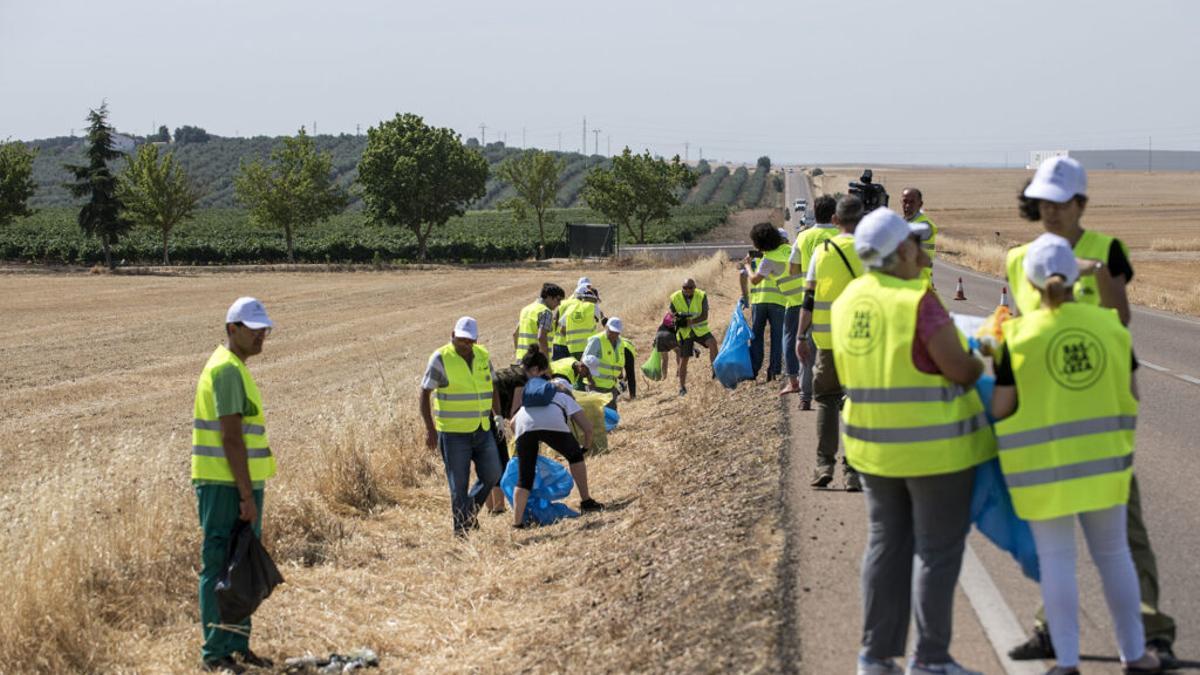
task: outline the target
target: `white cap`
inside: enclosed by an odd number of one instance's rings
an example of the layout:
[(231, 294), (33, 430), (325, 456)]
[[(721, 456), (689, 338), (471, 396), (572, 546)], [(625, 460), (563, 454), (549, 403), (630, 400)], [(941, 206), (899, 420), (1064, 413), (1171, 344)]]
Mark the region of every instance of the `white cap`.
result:
[(606, 329), (609, 331), (620, 334), (623, 329), (623, 325), (621, 319), (616, 317), (612, 317), (607, 320)]
[(1023, 263), (1024, 272), (1029, 280), (1039, 289), (1044, 289), (1049, 278), (1056, 275), (1064, 277), (1066, 285), (1073, 285), (1079, 276), (1078, 263), (1070, 243), (1063, 237), (1049, 233), (1043, 233), (1028, 246)]
[(1087, 194), (1087, 179), (1085, 170), (1077, 160), (1067, 157), (1054, 157), (1040, 164), (1031, 183), (1024, 191), (1024, 196), (1059, 203), (1065, 203), (1071, 200), (1074, 196)]
[(577, 285), (579, 287), (586, 287), (591, 285), (592, 283), (588, 277), (584, 276), (579, 278)]
[(854, 231), (854, 247), (862, 262), (869, 267), (875, 268), (889, 255), (895, 251), (905, 239), (915, 234), (923, 241), (927, 240), (932, 232), (926, 223), (908, 223), (901, 215), (887, 208), (880, 207), (865, 215)]
[(777, 228), (779, 233), (783, 238), (785, 242), (790, 241), (788, 231), (784, 228)]
[(273, 323), (269, 318), (264, 306), (258, 299), (251, 297), (240, 297), (229, 307), (226, 317), (226, 323), (241, 323), (252, 329), (258, 329), (272, 327)]
[(575, 289), (573, 294), (577, 297), (582, 297), (590, 292), (588, 284), (584, 283), (579, 283)]
[(464, 338), (474, 340), (478, 340), (478, 332), (477, 323), (475, 319), (469, 316), (465, 316), (458, 319), (454, 327), (453, 336), (457, 338)]
[(594, 377), (598, 376), (601, 362), (599, 357), (593, 354), (585, 355), (581, 362), (588, 368), (590, 374)]

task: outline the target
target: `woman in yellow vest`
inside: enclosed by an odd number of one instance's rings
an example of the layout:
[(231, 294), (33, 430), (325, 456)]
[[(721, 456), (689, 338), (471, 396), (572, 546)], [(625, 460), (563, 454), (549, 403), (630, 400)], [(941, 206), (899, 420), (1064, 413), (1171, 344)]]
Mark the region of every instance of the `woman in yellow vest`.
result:
[(1075, 254), (1066, 239), (1047, 232), (1027, 247), (1022, 263), (1025, 276), (1040, 296), (1039, 307), (1003, 324), (1004, 348), (997, 360), (997, 379), (993, 403), (1001, 464), (1017, 515), (1030, 522), (1038, 552), (1043, 602), (1058, 663), (1054, 673), (1078, 673), (1079, 655), (1078, 595), (1075, 560), (1075, 520), (1079, 519), (1099, 574), (1116, 631), (1119, 652), (1127, 672), (1162, 672), (1158, 658), (1146, 652), (1138, 579), (1127, 538), (1126, 523), (1138, 405), (1130, 335), (1114, 310), (1073, 302), (1072, 287), (1080, 276)]
[(765, 334), (769, 324), (771, 335), (770, 355), (766, 379), (770, 381), (782, 373), (783, 362), (783, 329), (788, 299), (779, 288), (779, 279), (788, 277), (788, 259), (790, 255), (790, 246), (785, 236), (773, 224), (764, 222), (753, 226), (750, 236), (757, 252), (763, 255), (753, 267), (749, 258), (743, 259), (743, 274), (748, 277), (751, 312), (752, 341), (750, 346), (752, 370), (756, 378), (764, 359)]
[[(924, 225), (907, 223), (894, 211), (882, 207), (865, 216), (855, 231), (854, 249), (869, 271), (851, 282), (831, 305), (831, 333), (836, 369), (848, 398), (843, 413), (846, 460), (862, 476), (870, 529), (862, 570), (864, 621), (858, 674), (900, 673), (894, 658), (904, 655), (910, 613), (916, 613), (919, 632), (907, 673), (938, 673), (971, 674), (950, 656), (954, 594), (970, 523), (969, 509), (976, 465), (995, 455), (995, 438), (973, 384), (983, 371), (983, 362), (966, 351), (962, 337), (921, 271), (929, 262), (921, 244), (929, 231)], [(914, 555), (919, 561), (914, 580)]]

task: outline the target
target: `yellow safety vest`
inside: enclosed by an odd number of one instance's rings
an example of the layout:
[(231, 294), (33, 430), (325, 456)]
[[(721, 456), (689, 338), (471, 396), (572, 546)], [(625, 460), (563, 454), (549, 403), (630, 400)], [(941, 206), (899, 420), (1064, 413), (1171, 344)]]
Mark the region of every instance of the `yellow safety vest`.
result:
[(242, 361), (222, 344), (217, 347), (206, 363), (196, 387), (192, 436), (191, 479), (196, 480), (234, 483), (234, 478), (225, 454), (214, 392), (213, 378), (217, 371), (227, 368), (236, 368), (241, 375), (245, 394), (249, 402), (250, 414), (243, 413), (242, 426), (244, 443), (247, 449), (248, 467), (251, 481), (258, 482), (273, 477), (276, 472), (276, 462), (270, 447), (266, 429), (262, 397), (253, 378)]
[(540, 299), (522, 308), (520, 312), (517, 331), (516, 359), (522, 358), (531, 344), (538, 344), (538, 319), (541, 313), (551, 311)]
[(564, 357), (550, 362), (552, 374), (566, 378), (574, 387), (577, 384), (578, 378), (573, 365), (579, 361), (573, 357)]
[(455, 433), (471, 433), (479, 429), (486, 431), (491, 428), (491, 415), (493, 395), (493, 387), (488, 350), (477, 344), (473, 346), (473, 358), (470, 366), (456, 351), (452, 342), (438, 349), (449, 384), (434, 391), (433, 414), (436, 431)]
[(774, 304), (788, 306), (788, 297), (783, 294), (779, 287), (779, 283), (781, 279), (786, 281), (790, 279), (787, 269), (791, 246), (785, 243), (774, 249), (765, 253), (763, 258), (758, 262), (758, 268), (761, 268), (762, 260), (770, 259), (781, 267), (782, 271), (768, 275), (759, 283), (751, 285), (750, 291), (751, 297), (750, 304)]
[(681, 339), (687, 339), (693, 337), (701, 338), (710, 334), (706, 318), (703, 322), (695, 322), (689, 321), (701, 315), (706, 295), (704, 291), (695, 288), (690, 303), (680, 290), (675, 291), (670, 298), (670, 303), (675, 314), (689, 318), (687, 327), (677, 329), (677, 336)]
[(915, 477), (950, 473), (967, 469), (996, 455), (996, 440), (975, 387), (957, 385), (941, 375), (926, 374), (915, 367), (912, 356), (918, 305), (930, 287), (925, 279), (904, 280), (878, 272), (871, 272), (851, 282), (832, 307), (832, 339), (836, 368), (847, 397), (843, 412), (846, 459), (858, 472), (887, 477)]
[(636, 347), (632, 341), (624, 337), (621, 338), (624, 349), (629, 351), (632, 357), (636, 362), (637, 356), (637, 351)]
[[(1006, 264), (1008, 283), (1014, 301), (1021, 314), (1031, 313), (1040, 307), (1040, 293), (1027, 278), (1024, 271), (1023, 263), (1029, 243), (1014, 248), (1009, 251), (1006, 258)], [(1086, 229), (1073, 248), (1076, 257), (1101, 261), (1107, 264), (1112, 242), (1116, 240), (1128, 258), (1128, 249), (1123, 242), (1112, 237)], [(1093, 275), (1079, 276), (1074, 288), (1074, 297), (1077, 302), (1090, 305), (1100, 305), (1098, 286)]]
[(565, 343), (569, 351), (574, 354), (583, 352), (589, 337), (595, 332), (597, 324), (595, 313), (595, 303), (576, 299), (570, 306), (563, 315), (566, 319), (565, 332)]
[(573, 296), (562, 300), (554, 312), (554, 325), (551, 337), (551, 346), (561, 346), (566, 347), (566, 341), (559, 323), (560, 319), (565, 316), (571, 304), (578, 300)]
[(592, 336), (589, 340), (598, 340), (601, 348), (600, 362), (598, 367), (599, 373), (593, 373), (593, 379), (596, 389), (600, 391), (612, 391), (617, 385), (617, 381), (624, 368), (625, 360), (623, 340), (618, 340), (619, 348), (615, 348), (609, 340), (605, 331)]
[(812, 339), (818, 348), (827, 350), (834, 347), (830, 336), (831, 324), (831, 308), (833, 303), (853, 280), (863, 275), (863, 266), (854, 248), (854, 240), (853, 235), (841, 233), (827, 239), (816, 249), (814, 265), (815, 275), (814, 303), (811, 330)]
[(834, 227), (822, 227), (818, 226), (803, 231), (798, 237), (794, 247), (799, 253), (798, 262), (802, 276), (806, 274), (815, 249), (824, 241), (833, 237), (840, 232)]
[(1128, 503), (1132, 467), (1135, 429), (1139, 405), (1130, 390), (1131, 337), (1114, 310), (1068, 302), (1057, 309), (1038, 309), (1002, 324), (1017, 388), (1019, 406), (1013, 415), (996, 423), (1000, 461), (1018, 517), (1029, 520), (1044, 520)]
[(909, 222), (914, 224), (921, 223), (928, 224), (931, 233), (930, 237), (927, 241), (921, 242), (921, 246), (932, 260), (936, 257), (936, 249), (937, 225), (923, 212), (921, 212)]

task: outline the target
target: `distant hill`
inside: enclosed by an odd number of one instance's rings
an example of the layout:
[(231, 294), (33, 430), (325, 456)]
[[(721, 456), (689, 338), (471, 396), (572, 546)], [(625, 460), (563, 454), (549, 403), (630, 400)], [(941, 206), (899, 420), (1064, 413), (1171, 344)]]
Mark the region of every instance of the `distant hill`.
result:
[[(203, 208), (236, 208), (240, 206), (234, 196), (233, 181), (241, 163), (269, 157), (271, 150), (283, 141), (281, 137), (232, 138), (209, 136), (207, 141), (163, 144), (163, 150), (171, 150), (203, 195), (199, 205)], [(698, 205), (759, 206), (776, 205), (781, 187), (761, 169), (747, 175), (745, 167), (732, 172), (723, 166), (712, 172), (703, 161), (699, 169), (701, 175), (699, 184), (685, 199), (687, 204)], [(33, 170), (38, 189), (29, 204), (34, 208), (76, 205), (63, 184), (69, 177), (63, 164), (84, 162), (84, 139), (79, 137), (58, 137), (27, 142), (29, 146), (38, 148)], [(366, 135), (315, 135), (314, 142), (319, 151), (332, 153), (334, 170), (339, 184), (350, 187), (357, 179), (357, 165), (366, 144)], [(552, 152), (566, 162), (557, 198), (558, 207), (583, 207), (581, 193), (586, 175), (593, 168), (606, 165), (610, 160), (603, 156)], [(493, 177), (489, 178), (485, 196), (471, 205), (471, 209), (491, 209), (514, 194), (511, 186)], [(494, 171), (499, 163), (522, 150), (497, 142), (480, 148)], [(359, 196), (352, 190), (351, 211), (363, 208)], [(138, 144), (146, 142), (145, 138), (131, 137)], [(474, 138), (467, 145), (478, 145)]]

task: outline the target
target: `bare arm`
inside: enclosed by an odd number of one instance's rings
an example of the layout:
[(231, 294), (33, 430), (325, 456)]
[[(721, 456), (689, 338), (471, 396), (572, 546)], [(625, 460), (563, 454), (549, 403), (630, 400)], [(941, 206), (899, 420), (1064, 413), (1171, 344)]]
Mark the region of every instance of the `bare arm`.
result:
[(584, 434), (583, 447), (590, 450), (592, 446), (593, 430), (592, 424), (582, 410), (572, 415), (571, 418), (578, 426)]
[(512, 402), (510, 408), (509, 419), (512, 419), (521, 407), (523, 398), (524, 385), (520, 385), (514, 390)]
[(248, 454), (243, 435), (243, 416), (239, 413), (219, 417), (223, 449), (240, 497), (240, 516), (243, 521), (254, 522), (257, 518), (257, 509), (253, 496), (253, 489), (248, 466)]
[(955, 383), (964, 386), (973, 385), (983, 372), (984, 366), (982, 361), (964, 350), (960, 342), (957, 328), (952, 323), (942, 326), (928, 342), (927, 347), (929, 354), (943, 376)]
[(436, 431), (432, 415), (431, 402), (432, 391), (422, 387), (420, 390), (419, 400), (420, 414), (425, 427), (426, 435), (426, 445), (429, 449), (433, 449), (437, 447), (436, 436)]
[(993, 417), (997, 420), (1001, 420), (1009, 416), (1015, 411), (1017, 404), (1017, 394), (1015, 386), (1008, 385), (1006, 386), (995, 386), (992, 401), (992, 411)]

